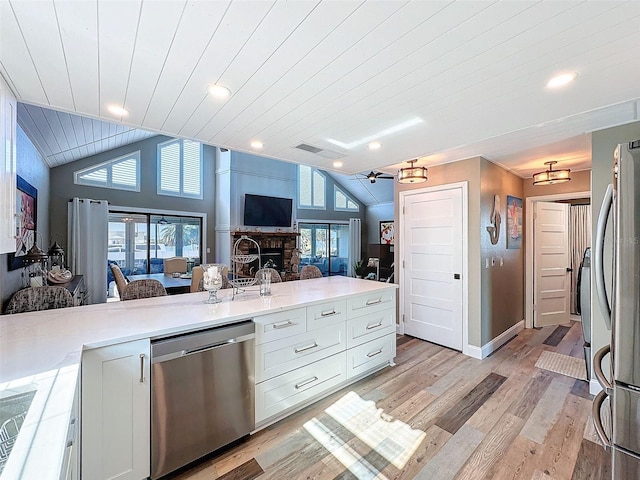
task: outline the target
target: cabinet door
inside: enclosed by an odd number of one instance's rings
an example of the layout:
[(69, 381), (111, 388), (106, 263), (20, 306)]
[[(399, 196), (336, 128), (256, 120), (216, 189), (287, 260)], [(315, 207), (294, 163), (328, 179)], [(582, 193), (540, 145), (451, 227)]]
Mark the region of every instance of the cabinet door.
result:
[(148, 339), (88, 350), (83, 353), (82, 368), (82, 401), (81, 414), (82, 436), (81, 462), (82, 478), (96, 480), (108, 479), (131, 480), (140, 480), (148, 477), (150, 473), (150, 344)]
[(17, 103), (15, 98), (2, 78), (0, 77), (0, 204), (0, 253), (15, 252), (16, 248), (16, 207), (15, 203), (16, 197), (16, 115)]

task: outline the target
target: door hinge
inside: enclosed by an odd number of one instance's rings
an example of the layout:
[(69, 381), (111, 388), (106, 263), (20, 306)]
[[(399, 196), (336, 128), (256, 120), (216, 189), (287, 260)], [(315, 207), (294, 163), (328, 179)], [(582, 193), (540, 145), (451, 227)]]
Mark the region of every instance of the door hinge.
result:
[(403, 206), (402, 211), (403, 216), (405, 213), (405, 206)]
[(402, 264), (402, 268), (405, 268), (405, 262), (403, 259)]
[(535, 303), (533, 306), (533, 311), (535, 312), (537, 310), (537, 306)]
[(406, 322), (405, 321), (405, 314), (402, 314), (402, 323)]

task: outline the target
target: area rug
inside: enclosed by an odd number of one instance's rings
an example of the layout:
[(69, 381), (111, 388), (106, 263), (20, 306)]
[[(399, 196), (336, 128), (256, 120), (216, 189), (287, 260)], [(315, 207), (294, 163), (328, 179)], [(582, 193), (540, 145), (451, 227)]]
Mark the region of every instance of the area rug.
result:
[(535, 365), (536, 367), (547, 370), (577, 379), (586, 380), (586, 369), (584, 359), (574, 357), (549, 351), (543, 351)]

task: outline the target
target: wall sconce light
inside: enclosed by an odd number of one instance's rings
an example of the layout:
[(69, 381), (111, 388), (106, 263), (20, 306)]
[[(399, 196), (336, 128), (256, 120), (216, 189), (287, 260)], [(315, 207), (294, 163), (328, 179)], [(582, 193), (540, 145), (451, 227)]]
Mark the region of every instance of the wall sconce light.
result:
[(397, 181), (402, 184), (419, 183), (426, 182), (428, 178), (427, 175), (427, 168), (422, 166), (418, 167), (414, 166), (414, 163), (418, 160), (416, 159), (406, 162), (411, 165), (410, 167), (400, 168), (397, 174)]
[(570, 175), (570, 169), (553, 170), (553, 165), (557, 163), (556, 161), (549, 161), (544, 164), (549, 166), (547, 171), (540, 172), (533, 174), (533, 185), (550, 185), (559, 183), (563, 183), (571, 180)]

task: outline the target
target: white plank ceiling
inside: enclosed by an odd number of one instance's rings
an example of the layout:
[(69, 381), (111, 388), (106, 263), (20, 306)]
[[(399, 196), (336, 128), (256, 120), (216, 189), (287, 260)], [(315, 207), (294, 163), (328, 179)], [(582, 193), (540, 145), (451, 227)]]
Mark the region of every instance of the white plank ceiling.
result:
[[(428, 166), (480, 155), (526, 177), (543, 168), (543, 161), (558, 159), (560, 168), (584, 169), (590, 166), (589, 132), (637, 120), (640, 95), (640, 2), (636, 1), (395, 1), (183, 1), (99, 0), (89, 1), (47, 0), (1, 0), (0, 5), (0, 71), (22, 103), (86, 117), (92, 124), (95, 119), (119, 124), (107, 137), (124, 137), (131, 127), (168, 135), (196, 139), (209, 144), (350, 174), (372, 170), (391, 172), (413, 157)], [(563, 89), (551, 90), (544, 86), (551, 77), (564, 71), (577, 72), (577, 80)], [(47, 140), (47, 133), (36, 128), (52, 148), (52, 162), (66, 162), (73, 147)], [(233, 94), (225, 102), (209, 95), (206, 88), (215, 82), (227, 86)], [(130, 115), (116, 118), (106, 108), (113, 104), (126, 108)], [(76, 126), (71, 118), (58, 113), (46, 121)], [(325, 150), (317, 155), (294, 147), (303, 142)], [(373, 152), (366, 145), (376, 139), (383, 147)], [(249, 144), (259, 139), (265, 147), (257, 152)], [(45, 115), (25, 106), (30, 118)], [(98, 139), (87, 135), (83, 119), (86, 146)], [(339, 170), (333, 163), (338, 156), (344, 164)]]

